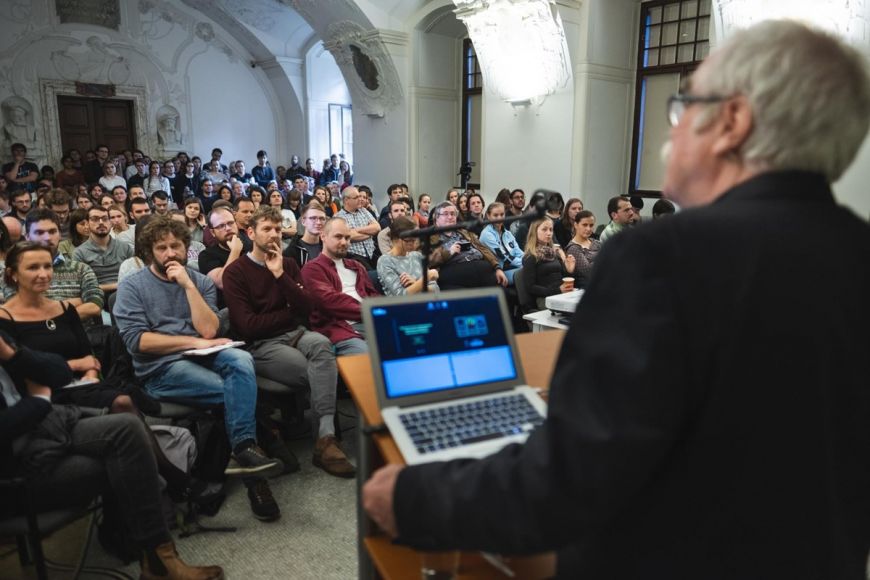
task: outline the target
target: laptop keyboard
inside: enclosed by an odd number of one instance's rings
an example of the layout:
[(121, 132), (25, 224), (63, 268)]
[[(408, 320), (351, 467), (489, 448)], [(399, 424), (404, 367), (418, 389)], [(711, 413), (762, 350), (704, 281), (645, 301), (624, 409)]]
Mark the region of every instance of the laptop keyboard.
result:
[(438, 408), (405, 413), (399, 417), (419, 453), (423, 454), (440, 450), (529, 432), (543, 423), (544, 418), (540, 415), (524, 396), (519, 394), (456, 404)]

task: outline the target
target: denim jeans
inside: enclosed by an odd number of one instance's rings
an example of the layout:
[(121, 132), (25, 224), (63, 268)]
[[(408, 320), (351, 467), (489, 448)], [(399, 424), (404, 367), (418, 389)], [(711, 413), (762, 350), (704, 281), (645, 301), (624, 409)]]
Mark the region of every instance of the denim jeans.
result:
[(173, 362), (147, 379), (145, 389), (153, 397), (159, 400), (172, 400), (188, 404), (223, 405), (225, 410), (225, 420), (228, 435), (233, 448), (246, 440), (256, 440), (255, 410), (257, 398), (257, 389), (253, 359), (249, 352), (229, 347), (213, 355), (202, 357), (189, 357)]

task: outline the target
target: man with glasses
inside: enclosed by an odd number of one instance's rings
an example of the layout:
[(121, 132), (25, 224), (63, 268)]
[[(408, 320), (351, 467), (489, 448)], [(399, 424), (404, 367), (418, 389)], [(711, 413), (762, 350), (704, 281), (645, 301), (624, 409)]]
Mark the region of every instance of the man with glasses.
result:
[(734, 33), (702, 63), (670, 108), (671, 132), (662, 193), (688, 210), (619, 234), (606, 244), (565, 338), (550, 387), (548, 417), (523, 446), (510, 446), (483, 460), (384, 468), (364, 489), (363, 502), (378, 524), (404, 544), (431, 550), (455, 549), (530, 553), (558, 548), (557, 576), (565, 578), (706, 578), (865, 579), (870, 545), (870, 399), (866, 363), (870, 342), (870, 224), (837, 204), (830, 187), (853, 162), (870, 128), (870, 84), (865, 57), (833, 37), (791, 21), (769, 21)]
[(525, 192), (521, 189), (514, 189), (510, 195), (510, 203), (508, 208), (506, 208), (510, 216), (519, 216), (524, 213), (525, 205)]
[(286, 257), (292, 258), (301, 269), (309, 260), (317, 258), (322, 250), (321, 232), (327, 217), (323, 206), (315, 200), (310, 202), (302, 208), (301, 219), (304, 230), (303, 234), (297, 234), (289, 243), (283, 254)]
[(350, 186), (343, 191), (343, 209), (335, 215), (345, 221), (350, 230), (351, 241), (348, 253), (349, 258), (358, 260), (368, 269), (373, 269), (375, 265), (372, 260), (375, 252), (375, 243), (374, 238), (382, 228), (367, 210), (363, 209), (364, 204), (362, 195), (356, 187)]
[(114, 239), (110, 236), (110, 223), (108, 210), (99, 206), (93, 206), (88, 211), (88, 220), (90, 233), (89, 239), (76, 248), (72, 255), (75, 260), (88, 264), (96, 274), (100, 289), (104, 292), (112, 292), (117, 289), (118, 273), (121, 263), (128, 258), (133, 256), (133, 247), (125, 242)]
[(251, 250), (251, 243), (239, 236), (238, 226), (234, 215), (229, 209), (221, 207), (213, 209), (208, 216), (209, 229), (217, 243), (207, 248), (199, 254), (198, 261), (199, 271), (210, 278), (218, 289), (218, 305), (221, 309), (225, 306), (222, 293), (223, 287), (223, 274), (225, 267), (231, 264), (240, 257), (243, 253)]

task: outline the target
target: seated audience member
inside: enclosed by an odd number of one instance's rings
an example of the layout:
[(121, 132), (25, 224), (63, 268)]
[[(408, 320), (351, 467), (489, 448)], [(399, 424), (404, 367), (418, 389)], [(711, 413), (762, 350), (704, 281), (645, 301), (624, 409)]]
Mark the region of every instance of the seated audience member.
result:
[(53, 271), (50, 285), (45, 295), (48, 299), (64, 301), (74, 306), (85, 327), (101, 325), (101, 315), (104, 302), (103, 293), (100, 289), (96, 276), (89, 266), (64, 255), (58, 251), (61, 242), (58, 220), (55, 213), (49, 210), (31, 210), (25, 224), (25, 236), (28, 241), (39, 243), (46, 247), (51, 254)]
[[(522, 267), (523, 252), (513, 234), (500, 222), (487, 225), (482, 231), (480, 237), (480, 242), (486, 246), (492, 252), (499, 262), (508, 280), (508, 285), (513, 285), (516, 271)], [(486, 212), (486, 219), (490, 221), (505, 219), (505, 205), (496, 201), (488, 206)]]
[[(402, 295), (418, 293), (422, 290), (424, 282), (422, 259), (422, 255), (417, 249), (420, 241), (416, 238), (400, 239), (400, 235), (404, 232), (416, 229), (416, 225), (413, 220), (404, 216), (397, 216), (391, 224), (389, 230), (392, 241), (392, 248), (378, 260), (377, 270), (380, 281), (386, 295)], [(438, 271), (434, 269), (429, 269), (425, 278), (429, 290), (438, 290)]]
[(109, 234), (110, 224), (109, 212), (101, 207), (93, 207), (88, 211), (89, 231), (89, 239), (75, 249), (73, 253), (73, 258), (90, 266), (96, 275), (103, 293), (117, 290), (117, 276), (120, 265), (123, 261), (131, 256), (133, 252), (132, 245), (111, 238)]
[[(519, 220), (511, 223), (510, 230), (520, 247), (524, 249), (528, 236), (530, 220)], [(539, 204), (545, 203), (545, 197), (544, 193), (540, 191), (536, 191), (531, 197), (523, 213), (537, 213)]]
[(424, 193), (418, 197), (418, 209), (413, 215), (418, 227), (423, 228), (428, 227), (429, 217), (429, 212), (431, 204), (431, 195)]
[(555, 240), (561, 247), (566, 248), (574, 234), (575, 217), (579, 212), (585, 210), (581, 200), (577, 198), (571, 198), (566, 202), (560, 219), (554, 223), (554, 236)]
[(271, 180), (275, 180), (276, 176), (268, 161), (267, 151), (261, 150), (257, 152), (257, 158), (258, 164), (252, 168), (251, 174), (255, 181), (260, 187), (265, 188)]
[(216, 184), (220, 184), (230, 179), (223, 169), (224, 166), (218, 161), (213, 160), (204, 166), (200, 176), (200, 180), (203, 181), (207, 179)]
[(301, 274), (296, 262), (281, 255), (281, 232), (283, 219), (278, 208), (261, 206), (252, 217), (247, 231), (253, 245), (252, 250), (225, 268), (223, 276), (224, 294), (234, 335), (250, 344), (257, 374), (292, 387), (301, 386), (310, 388), (313, 419), (317, 432), (312, 463), (333, 475), (340, 477), (354, 477), (355, 469), (339, 447), (335, 435), (336, 390), (337, 372), (332, 344), (324, 335), (306, 329), (311, 302), (310, 291), (303, 288)]
[(130, 275), (120, 285), (114, 313), (121, 336), (133, 359), (134, 370), (147, 392), (158, 400), (180, 399), (189, 404), (223, 405), (226, 429), (237, 466), (227, 468), (227, 474), (242, 474), (257, 478), (246, 481), (250, 503), (255, 517), (265, 520), (276, 520), (281, 514), (264, 477), (281, 473), (284, 468), (280, 461), (267, 457), (257, 444), (255, 415), (257, 388), (252, 356), (237, 348), (225, 348), (210, 356), (185, 357), (182, 353), (188, 350), (226, 345), (230, 339), (216, 338), (219, 326), (214, 285), (209, 278), (185, 267), (189, 234), (183, 223), (156, 215), (143, 229), (140, 240), (144, 252), (150, 247), (149, 266)]
[(159, 161), (151, 161), (149, 165), (149, 175), (143, 179), (141, 185), (145, 191), (146, 197), (150, 199), (153, 193), (157, 191), (162, 191), (166, 192), (171, 190), (171, 185), (166, 177), (161, 174), (161, 165)]
[(575, 279), (575, 288), (585, 288), (588, 284), (589, 278), (593, 264), (601, 247), (601, 242), (592, 237), (595, 227), (595, 218), (591, 211), (584, 210), (575, 214), (574, 223), (574, 236), (565, 249), (566, 253), (575, 258), (575, 266), (573, 274)]
[(66, 190), (58, 188), (54, 188), (48, 193), (45, 200), (47, 207), (56, 215), (59, 225), (61, 238), (69, 238), (69, 219), (72, 208), (72, 198)]
[[(217, 242), (210, 227), (208, 227), (208, 220), (207, 218), (210, 213), (205, 211), (203, 207), (204, 214), (206, 215), (206, 226), (203, 232), (203, 242), (206, 247), (210, 247), (217, 244)], [(212, 206), (212, 211), (219, 208), (227, 209), (229, 211), (234, 214), (234, 208), (233, 204), (224, 200), (216, 200)]]
[(1, 171), (9, 185), (10, 189), (21, 189), (31, 192), (35, 189), (35, 184), (39, 179), (39, 167), (26, 159), (27, 149), (25, 145), (21, 143), (13, 143), (10, 147), (12, 161), (3, 165)]
[(211, 211), (212, 206), (219, 198), (215, 189), (215, 186), (212, 181), (208, 179), (200, 182), (200, 189), (197, 196), (202, 203), (204, 211), (207, 213)]
[(84, 183), (84, 176), (81, 171), (73, 166), (71, 157), (64, 155), (61, 160), (63, 168), (56, 174), (55, 181), (56, 186), (65, 190), (71, 195), (75, 194), (79, 185)]
[(374, 240), (381, 228), (377, 221), (373, 218), (369, 212), (362, 208), (363, 197), (355, 187), (350, 186), (345, 189), (343, 199), (343, 209), (334, 215), (343, 219), (350, 231), (351, 242), (347, 257), (360, 261), (367, 269), (372, 269), (374, 265), (373, 260), (375, 256), (375, 244)]
[(629, 199), (624, 196), (614, 196), (608, 202), (607, 210), (611, 221), (601, 233), (599, 238), (601, 243), (605, 243), (608, 239), (631, 225), (634, 218), (634, 211)]
[(117, 167), (114, 160), (108, 158), (103, 165), (103, 176), (98, 180), (99, 184), (103, 186), (105, 190), (110, 191), (117, 186), (121, 186), (126, 188), (127, 184), (126, 180), (117, 174)]
[[(101, 207), (107, 211), (113, 206), (117, 204), (113, 196), (108, 194), (103, 194), (98, 200), (97, 206)], [(122, 203), (125, 207), (127, 205)]]
[(360, 193), (365, 195), (365, 203), (364, 207), (372, 216), (376, 218), (379, 214), (377, 208), (373, 202), (373, 193), (370, 188), (366, 185), (361, 185), (357, 188)]
[(88, 187), (88, 194), (91, 198), (94, 204), (98, 204), (101, 198), (109, 193), (102, 186), (97, 183), (94, 183)]
[(258, 186), (252, 186), (249, 190), (248, 194), (248, 198), (239, 198), (242, 199), (247, 199), (252, 205), (252, 212), (258, 208), (263, 201), (265, 197), (266, 193), (265, 189)]
[(675, 207), (673, 203), (666, 199), (659, 199), (653, 206), (652, 210), (653, 220), (658, 219), (665, 216), (670, 215), (675, 213)]
[[(443, 289), (469, 288), (499, 285), (506, 286), (508, 281), (499, 261), (487, 247), (481, 243), (477, 236), (466, 230), (457, 230), (432, 236), (430, 242), (434, 248), (430, 256), (430, 265), (439, 270), (439, 286)], [(442, 202), (433, 209), (433, 219), (436, 226), (443, 227), (456, 225), (458, 209), (449, 202)]]
[(225, 307), (222, 294), (223, 284), (222, 278), (225, 267), (231, 264), (245, 252), (250, 251), (252, 246), (247, 236), (240, 236), (237, 222), (233, 214), (229, 209), (221, 207), (213, 210), (208, 217), (209, 228), (216, 240), (216, 245), (206, 248), (199, 256), (199, 271), (210, 279), (215, 285), (219, 291), (217, 301), (220, 308)]
[(331, 198), (330, 193), (327, 187), (322, 185), (318, 185), (314, 188), (313, 199), (319, 203), (329, 218), (333, 217), (340, 210), (336, 204)]
[(2, 219), (7, 231), (9, 242), (14, 243), (22, 239), (23, 227), (23, 223), (15, 217), (5, 216)]
[(175, 185), (174, 184), (177, 178), (176, 167), (175, 161), (170, 159), (163, 162), (162, 176), (169, 182), (170, 188), (166, 190), (167, 195), (171, 197), (171, 193), (174, 189)]
[(377, 240), (378, 248), (382, 255), (388, 254), (392, 246), (391, 226), (393, 221), (399, 217), (407, 216), (407, 206), (402, 197), (394, 201), (390, 201), (387, 207), (389, 208), (389, 224), (382, 229), (377, 235)]
[(168, 215), (170, 209), (170, 201), (168, 193), (162, 190), (158, 190), (152, 194), (151, 201), (153, 212), (158, 215)]
[(30, 193), (25, 189), (20, 189), (13, 192), (10, 196), (11, 211), (7, 215), (16, 219), (23, 225), (25, 219), (27, 214), (33, 207), (33, 199)]
[(468, 196), (465, 192), (459, 195), (456, 206), (457, 212), (457, 221), (463, 221), (463, 222), (468, 220)]
[[(235, 202), (233, 210), (235, 220), (238, 227), (238, 235), (244, 240), (249, 243), (250, 241), (247, 236), (247, 229), (251, 219), (258, 206), (252, 199), (245, 198), (241, 198)], [(253, 193), (257, 193), (256, 188)]]
[(337, 181), (339, 181), (343, 187), (349, 185), (353, 185), (354, 177), (351, 167), (347, 161), (342, 160), (339, 165), (339, 167), (341, 174), (341, 179)]
[[(132, 414), (95, 415), (73, 406), (54, 406), (62, 387), (74, 379), (73, 372), (61, 356), (32, 350), (0, 333), (0, 393), (0, 470), (3, 476), (26, 475), (37, 512), (45, 512), (66, 508), (87, 506), (99, 495), (104, 495), (104, 504), (111, 498), (140, 552), (141, 579), (146, 580), (215, 580), (223, 578), (222, 568), (216, 566), (202, 567), (189, 566), (181, 560), (166, 526), (161, 497), (157, 463), (145, 424)], [(0, 496), (0, 512), (1, 516), (23, 515), (20, 500), (7, 493)], [(59, 453), (44, 453), (45, 433), (49, 429), (69, 444)]]
[(545, 309), (544, 299), (549, 296), (570, 291), (573, 287), (573, 282), (563, 282), (563, 277), (571, 277), (575, 266), (575, 258), (570, 255), (566, 256), (561, 247), (553, 246), (553, 223), (551, 218), (547, 217), (531, 224), (524, 253), (523, 264), (523, 281), (530, 295), (536, 297), (536, 304), (539, 309)]
[(446, 192), (445, 197), (445, 201), (449, 202), (455, 206), (457, 206), (458, 202), (459, 194), (459, 189), (451, 188)]
[(341, 183), (343, 179), (342, 172), (341, 173), (339, 158), (337, 154), (332, 154), (329, 159), (330, 163), (324, 166), (323, 172), (321, 174), (321, 183), (326, 184), (332, 182)]
[(297, 231), (300, 226), (298, 222), (301, 216), (302, 204), (302, 197), (297, 190), (292, 189), (287, 193), (286, 207), (285, 209), (292, 212), (297, 223)]
[(111, 189), (111, 193), (110, 194), (113, 199), (115, 203), (120, 205), (125, 206), (130, 198), (127, 188), (122, 185), (118, 185)]
[(15, 291), (0, 310), (0, 328), (17, 341), (31, 348), (60, 355), (64, 358), (77, 379), (87, 379), (93, 381), (93, 385), (64, 390), (56, 394), (55, 400), (59, 403), (68, 403), (97, 408), (108, 408), (113, 412), (133, 412), (135, 408), (131, 399), (120, 391), (100, 383), (100, 363), (92, 354), (89, 340), (76, 308), (71, 302), (54, 300), (47, 297), (53, 274), (51, 252), (47, 246), (35, 242), (19, 242), (7, 253), (4, 274), (5, 285)]
[(143, 186), (144, 180), (149, 175), (147, 165), (144, 159), (141, 158), (134, 161), (134, 172), (126, 178), (128, 188), (135, 185), (139, 186)]
[(301, 197), (303, 204), (307, 203), (313, 195), (311, 189), (309, 189), (309, 185), (308, 181), (305, 177), (300, 175), (296, 175), (293, 179), (293, 188), (298, 191)]
[(643, 198), (637, 195), (632, 195), (629, 199), (632, 209), (633, 214), (631, 224), (629, 225), (633, 226), (640, 225), (642, 222), (641, 210), (643, 209), (644, 205)]
[(90, 234), (87, 209), (76, 209), (71, 212), (69, 221), (70, 227), (70, 235), (68, 239), (61, 240), (59, 247), (59, 253), (63, 255), (66, 259), (72, 259), (74, 250), (88, 239)]
[(231, 203), (234, 203), (234, 198), (233, 191), (231, 186), (227, 184), (223, 184), (218, 187), (217, 199), (222, 199)]
[(316, 201), (312, 201), (302, 209), (300, 221), (304, 232), (292, 238), (283, 253), (284, 256), (293, 259), (301, 269), (309, 261), (319, 256), (322, 250), (321, 234), (324, 224), (328, 218), (322, 206)]
[(127, 244), (132, 251), (134, 243), (136, 224), (141, 217), (152, 213), (150, 204), (145, 198), (135, 198), (130, 200), (128, 205), (129, 209), (129, 216), (132, 222), (127, 229), (116, 236), (117, 241)]
[(319, 182), (320, 175), (320, 171), (316, 170), (313, 158), (307, 158), (305, 164), (305, 171), (301, 174), (308, 178), (313, 179), (315, 183)]
[(201, 201), (193, 195), (185, 199), (183, 203), (183, 210), (184, 222), (190, 233), (191, 240), (203, 243), (203, 235), (207, 224)]
[(186, 161), (182, 168), (184, 171), (177, 174), (172, 191), (172, 196), (176, 204), (181, 207), (184, 200), (188, 197), (197, 194), (200, 190), (200, 183), (199, 175), (195, 173), (195, 165), (190, 161)]
[(84, 192), (80, 192), (76, 195), (75, 202), (75, 209), (83, 209), (87, 210), (93, 205), (93, 201), (87, 193), (86, 191)]
[(392, 184), (387, 189), (388, 200), (386, 205), (382, 209), (378, 217), (378, 222), (381, 227), (388, 227), (391, 220), (389, 216), (390, 210), (390, 205), (393, 201), (397, 201), (404, 194), (400, 184)]
[(281, 229), (282, 239), (289, 239), (295, 236), (297, 232), (296, 223), (296, 217), (293, 211), (286, 208), (286, 204), (283, 195), (278, 191), (274, 191), (269, 194), (269, 206), (273, 207), (278, 210), (282, 217), (282, 227)]
[(230, 177), (243, 185), (243, 186), (255, 183), (251, 174), (247, 172), (245, 164), (243, 160), (238, 160), (233, 165), (233, 171)]
[[(468, 196), (468, 220), (482, 220), (484, 216), (485, 201), (480, 193), (474, 193)], [(479, 223), (469, 229), (469, 231), (479, 236), (484, 226)]]
[(324, 335), (332, 342), (338, 355), (361, 353), (368, 351), (364, 336), (364, 329), (362, 324), (360, 303), (364, 298), (378, 294), (372, 283), (364, 266), (357, 261), (347, 258), (351, 237), (351, 230), (343, 218), (335, 217), (325, 222), (321, 235), (323, 245), (321, 254), (316, 258), (309, 260), (302, 269), (303, 282), (314, 304), (310, 319), (312, 330)]
[(510, 203), (506, 205), (506, 213), (512, 216), (518, 216), (524, 214), (525, 200), (525, 192), (521, 189), (515, 189), (510, 192)]
[(128, 215), (123, 205), (115, 204), (108, 208), (111, 226), (110, 235), (111, 237), (116, 238), (120, 234), (128, 230), (130, 226)]

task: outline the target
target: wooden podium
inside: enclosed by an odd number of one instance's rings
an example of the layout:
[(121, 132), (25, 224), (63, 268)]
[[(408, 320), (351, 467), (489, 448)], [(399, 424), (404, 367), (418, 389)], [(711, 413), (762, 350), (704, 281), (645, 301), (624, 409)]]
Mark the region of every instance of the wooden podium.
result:
[[(386, 463), (405, 463), (389, 432), (366, 435), (365, 427), (383, 424), (378, 404), (368, 354), (338, 357), (338, 368), (359, 410), (358, 442), (359, 448), (357, 493), (359, 578), (365, 580), (379, 576), (387, 580), (403, 580), (420, 577), (420, 554), (413, 549), (395, 545), (373, 525), (361, 508), (361, 487), (375, 469)], [(557, 357), (565, 331), (551, 331), (546, 333), (522, 334), (515, 336), (527, 384), (548, 389)], [(516, 579), (535, 579), (552, 577), (555, 572), (555, 555), (550, 553), (536, 556), (514, 557), (508, 559), (507, 564), (514, 573)], [(465, 579), (488, 578), (511, 578), (486, 561), (478, 552), (463, 552), (460, 562), (459, 578)]]

